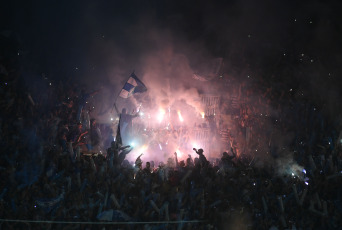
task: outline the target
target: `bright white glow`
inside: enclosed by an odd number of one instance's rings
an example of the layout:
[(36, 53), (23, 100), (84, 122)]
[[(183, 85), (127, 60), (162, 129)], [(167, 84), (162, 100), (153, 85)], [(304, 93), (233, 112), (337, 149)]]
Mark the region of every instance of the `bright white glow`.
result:
[(203, 120), (205, 117), (205, 112), (201, 112), (201, 116)]
[(177, 157), (180, 158), (184, 157), (183, 156), (183, 154), (178, 148), (175, 152), (177, 153)]
[(182, 116), (180, 111), (178, 109), (178, 113), (177, 111), (180, 122), (183, 122), (184, 120)]
[(309, 185), (309, 183), (307, 182), (304, 183), (307, 185)]
[(191, 145), (192, 149), (193, 148), (199, 149), (200, 147), (200, 145), (198, 143), (194, 142), (192, 142)]
[(142, 112), (140, 112), (139, 115), (142, 116), (145, 114)]
[(304, 169), (301, 171), (305, 174), (306, 174), (306, 170)]
[(140, 147), (138, 152), (144, 153), (148, 148), (148, 145), (144, 144), (146, 145), (143, 145), (141, 148)]
[(135, 147), (136, 143), (135, 145), (135, 142), (131, 142), (130, 145), (131, 147)]
[(159, 112), (157, 116), (157, 119), (159, 123), (163, 121), (165, 113), (165, 110), (161, 108), (160, 107)]
[(112, 118), (109, 120), (113, 121), (115, 119)]
[(160, 143), (159, 142), (159, 147), (161, 151), (162, 149), (162, 147)]

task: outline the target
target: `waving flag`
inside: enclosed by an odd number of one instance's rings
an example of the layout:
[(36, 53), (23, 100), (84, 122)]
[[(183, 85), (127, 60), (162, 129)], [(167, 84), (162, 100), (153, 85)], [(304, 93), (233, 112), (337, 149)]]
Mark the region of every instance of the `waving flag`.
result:
[(143, 82), (139, 80), (137, 76), (133, 73), (132, 73), (122, 89), (119, 95), (119, 96), (123, 98), (127, 98), (136, 93), (141, 93), (147, 91), (147, 89)]

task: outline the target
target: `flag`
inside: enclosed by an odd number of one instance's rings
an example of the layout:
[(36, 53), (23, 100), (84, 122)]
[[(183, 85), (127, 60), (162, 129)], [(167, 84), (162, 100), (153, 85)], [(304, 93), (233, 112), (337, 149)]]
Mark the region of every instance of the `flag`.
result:
[(123, 87), (119, 95), (119, 96), (123, 98), (127, 98), (136, 93), (141, 93), (147, 91), (147, 89), (143, 82), (139, 80), (137, 76), (133, 72)]
[(116, 148), (119, 148), (119, 145), (122, 146), (122, 140), (120, 128), (121, 122), (121, 114), (120, 116), (118, 125), (117, 132), (115, 141), (116, 145)]

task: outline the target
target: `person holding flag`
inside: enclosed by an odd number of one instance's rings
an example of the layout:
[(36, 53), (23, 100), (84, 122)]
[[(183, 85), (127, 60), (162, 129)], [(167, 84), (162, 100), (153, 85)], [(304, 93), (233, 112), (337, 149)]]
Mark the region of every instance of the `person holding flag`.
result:
[(123, 108), (121, 114), (117, 108), (116, 104), (114, 104), (114, 107), (116, 111), (120, 118), (120, 121), (118, 126), (120, 126), (121, 132), (121, 137), (123, 141), (123, 143), (126, 143), (130, 139), (132, 135), (133, 125), (133, 120), (134, 118), (139, 116), (139, 110), (134, 114), (128, 114), (126, 108)]
[[(134, 118), (139, 116), (139, 114), (140, 110), (139, 110), (134, 114), (128, 114), (126, 108), (123, 108), (121, 114), (119, 111), (116, 105), (116, 103), (114, 103), (114, 107), (116, 111), (116, 112), (120, 117), (120, 123), (121, 137), (124, 143), (128, 142), (132, 136), (133, 124), (133, 120)], [(119, 97), (127, 99), (131, 96), (136, 93), (142, 93), (147, 91), (147, 89), (143, 82), (139, 80), (137, 76), (133, 72), (125, 84), (120, 92)]]

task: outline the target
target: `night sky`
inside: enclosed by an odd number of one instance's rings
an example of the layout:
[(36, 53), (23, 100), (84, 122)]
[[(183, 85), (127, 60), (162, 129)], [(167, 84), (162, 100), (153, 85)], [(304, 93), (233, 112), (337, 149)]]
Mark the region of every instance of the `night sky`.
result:
[[(53, 79), (72, 79), (88, 83), (88, 79), (116, 84), (115, 78), (121, 81), (134, 69), (139, 75), (144, 73), (145, 57), (168, 47), (172, 47), (173, 52), (185, 55), (193, 69), (202, 63), (216, 57), (222, 57), (225, 61), (225, 73), (240, 79), (248, 74), (257, 74), (263, 78), (273, 81), (289, 81), (319, 95), (323, 94), (327, 91), (334, 91), (334, 99), (339, 95), (342, 58), (342, 21), (340, 1), (255, 1), (249, 0), (235, 1), (86, 1), (9, 1), (1, 3), (1, 33), (17, 42), (18, 59), (24, 72), (36, 74), (43, 72)], [(11, 55), (17, 50), (11, 50)]]

